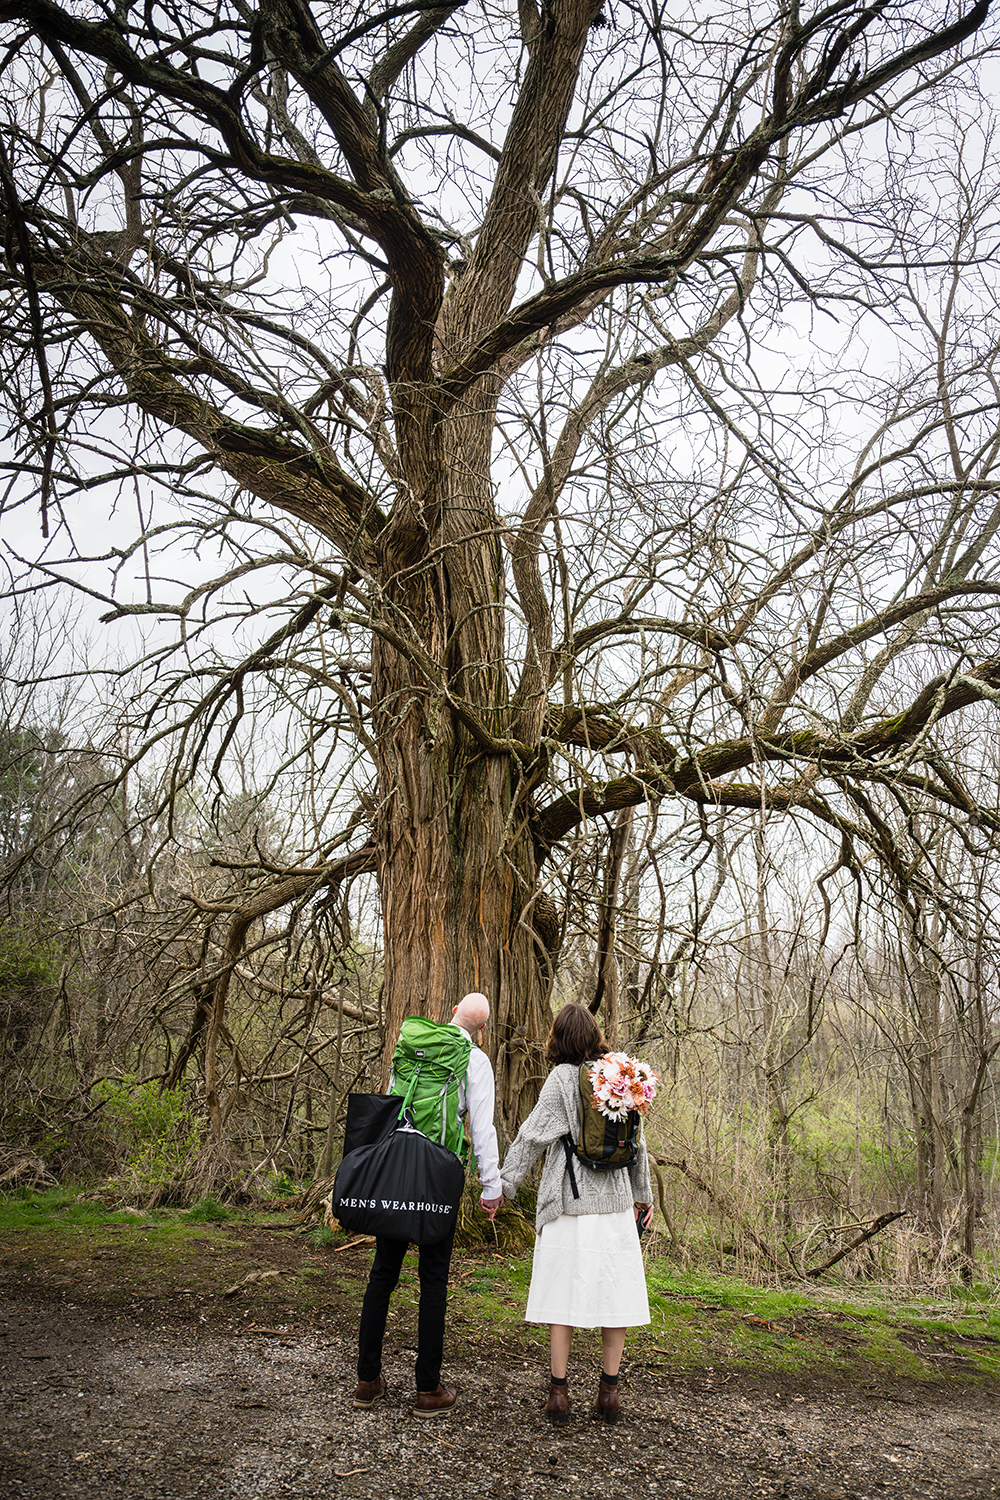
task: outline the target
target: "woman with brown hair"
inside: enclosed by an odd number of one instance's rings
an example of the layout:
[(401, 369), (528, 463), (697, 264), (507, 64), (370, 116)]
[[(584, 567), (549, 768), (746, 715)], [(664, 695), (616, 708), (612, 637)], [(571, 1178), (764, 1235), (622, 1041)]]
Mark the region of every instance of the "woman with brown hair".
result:
[(556, 1014), (545, 1051), (552, 1068), (534, 1109), (520, 1129), (501, 1169), (504, 1196), (510, 1199), (539, 1156), (545, 1153), (536, 1211), (537, 1234), (525, 1321), (549, 1324), (551, 1380), (544, 1414), (559, 1423), (569, 1415), (567, 1366), (574, 1327), (601, 1327), (603, 1366), (592, 1414), (612, 1423), (620, 1419), (618, 1380), (627, 1327), (650, 1323), (642, 1257), (635, 1222), (642, 1213), (644, 1227), (652, 1218), (652, 1200), (647, 1153), (640, 1129), (637, 1158), (631, 1167), (600, 1171), (574, 1161), (575, 1195), (570, 1182), (563, 1137), (578, 1135), (579, 1070), (582, 1063), (596, 1059), (608, 1050), (604, 1035), (586, 1005), (568, 1004)]

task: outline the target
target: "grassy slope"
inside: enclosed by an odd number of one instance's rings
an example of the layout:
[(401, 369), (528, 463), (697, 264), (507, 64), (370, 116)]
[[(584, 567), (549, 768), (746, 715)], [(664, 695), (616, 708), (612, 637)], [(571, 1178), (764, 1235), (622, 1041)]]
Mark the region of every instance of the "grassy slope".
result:
[[(208, 1203), (183, 1213), (115, 1211), (55, 1189), (47, 1193), (0, 1199), (0, 1265), (6, 1285), (25, 1294), (69, 1297), (120, 1312), (145, 1305), (160, 1315), (195, 1316), (203, 1322), (225, 1317), (287, 1327), (319, 1317), (355, 1320), (369, 1264), (367, 1246), (321, 1229), (303, 1234), (271, 1213), (232, 1213)], [(888, 1291), (844, 1286), (761, 1288), (727, 1276), (683, 1272), (648, 1249), (647, 1267), (652, 1323), (629, 1334), (629, 1362), (668, 1374), (738, 1374), (755, 1378), (871, 1384), (906, 1378), (930, 1384), (1000, 1380), (1000, 1306), (985, 1288), (939, 1302), (895, 1299)], [(456, 1356), (496, 1345), (507, 1355), (545, 1357), (546, 1331), (523, 1323), (531, 1254), (476, 1253), (456, 1252), (450, 1301), (450, 1341)], [(406, 1261), (395, 1316), (410, 1321), (417, 1298), (416, 1262), (413, 1255)]]

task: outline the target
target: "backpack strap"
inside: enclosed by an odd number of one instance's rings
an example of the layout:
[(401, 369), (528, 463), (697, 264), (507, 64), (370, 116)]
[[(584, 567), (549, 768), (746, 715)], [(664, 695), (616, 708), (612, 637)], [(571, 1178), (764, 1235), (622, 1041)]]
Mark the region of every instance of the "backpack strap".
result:
[(464, 1074), (460, 1078), (460, 1088), (464, 1094), (465, 1104), (464, 1110), (460, 1111), (460, 1118), (464, 1120), (469, 1115), (468, 1094), (468, 1090), (469, 1074), (471, 1066), (471, 1058), (474, 1052), (482, 1050), (474, 1043), (472, 1043)]
[(566, 1163), (570, 1181), (573, 1199), (580, 1199), (573, 1163), (573, 1158), (575, 1150), (571, 1135), (567, 1134), (561, 1137), (566, 1156)]
[[(438, 1144), (446, 1145), (448, 1102), (448, 1096), (452, 1083), (460, 1081), (459, 1074), (448, 1072), (438, 1095), (441, 1113), (441, 1131)], [(457, 1119), (463, 1119), (460, 1112)]]
[(412, 1101), (418, 1078), (423, 1067), (423, 1059), (417, 1063), (400, 1107), (399, 1117), (401, 1120)]

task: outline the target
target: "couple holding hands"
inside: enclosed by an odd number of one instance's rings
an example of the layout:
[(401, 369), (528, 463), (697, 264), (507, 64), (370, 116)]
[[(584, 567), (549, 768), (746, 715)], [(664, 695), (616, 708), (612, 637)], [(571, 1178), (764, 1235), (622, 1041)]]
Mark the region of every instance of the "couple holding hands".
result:
[[(495, 1094), (492, 1068), (485, 1053), (473, 1045), (459, 1103), (467, 1118), (483, 1193), (479, 1205), (492, 1220), (504, 1197), (511, 1198), (540, 1155), (545, 1154), (537, 1200), (535, 1249), (525, 1321), (550, 1326), (550, 1384), (544, 1414), (556, 1423), (568, 1419), (568, 1361), (574, 1327), (602, 1328), (602, 1370), (591, 1412), (605, 1421), (616, 1422), (621, 1415), (618, 1380), (627, 1327), (650, 1322), (637, 1219), (645, 1228), (653, 1216), (647, 1153), (640, 1128), (634, 1163), (621, 1169), (599, 1171), (570, 1159), (564, 1141), (579, 1134), (580, 1065), (608, 1052), (602, 1031), (586, 1006), (568, 1003), (556, 1015), (545, 1047), (550, 1070), (533, 1111), (525, 1121), (500, 1168), (494, 1117)], [(452, 1233), (444, 1241), (419, 1247), (420, 1286), (414, 1415), (430, 1418), (447, 1413), (456, 1403), (456, 1391), (440, 1381)], [(369, 1410), (387, 1389), (381, 1371), (382, 1347), (391, 1298), (409, 1242), (379, 1236), (361, 1313), (355, 1408)], [(467, 995), (454, 1010), (452, 1022), (475, 1042), (489, 1018), (489, 1000), (476, 993)]]

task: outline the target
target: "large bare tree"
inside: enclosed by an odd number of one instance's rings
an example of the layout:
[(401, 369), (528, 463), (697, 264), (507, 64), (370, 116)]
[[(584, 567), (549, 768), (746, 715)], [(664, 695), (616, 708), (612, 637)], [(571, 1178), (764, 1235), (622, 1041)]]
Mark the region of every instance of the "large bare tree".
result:
[[(581, 0), (374, 5), (277, 0), (145, 7), (0, 0), (6, 113), (0, 122), (5, 380), (12, 417), (9, 504), (37, 496), (49, 544), (22, 588), (67, 579), (108, 601), (108, 618), (154, 617), (171, 628), (151, 638), (135, 750), (173, 744), (176, 786), (201, 761), (222, 778), (228, 749), (269, 691), (290, 743), (343, 790), (333, 821), (317, 787), (315, 857), (286, 872), (260, 866), (254, 888), (234, 897), (212, 1022), (219, 1035), (229, 978), (254, 918), (367, 869), (377, 873), (383, 929), (388, 1039), (408, 1009), (441, 1016), (465, 988), (482, 988), (496, 1000), (494, 1046), (509, 1117), (535, 1074), (564, 920), (559, 899), (582, 830), (606, 838), (610, 858), (596, 887), (599, 993), (616, 992), (608, 966), (630, 808), (680, 809), (711, 851), (718, 809), (794, 815), (829, 834), (846, 877), (874, 858), (901, 889), (914, 880), (877, 795), (931, 797), (960, 819), (990, 817), (936, 748), (934, 725), (999, 691), (995, 336), (963, 290), (966, 273), (988, 281), (991, 143), (969, 147), (977, 60), (993, 46), (989, 2), (636, 6)], [(138, 507), (140, 541), (92, 546), (86, 496)], [(885, 328), (889, 371), (858, 349)], [(948, 194), (920, 191), (948, 161)], [(206, 548), (225, 557), (221, 575), (205, 572)]]

